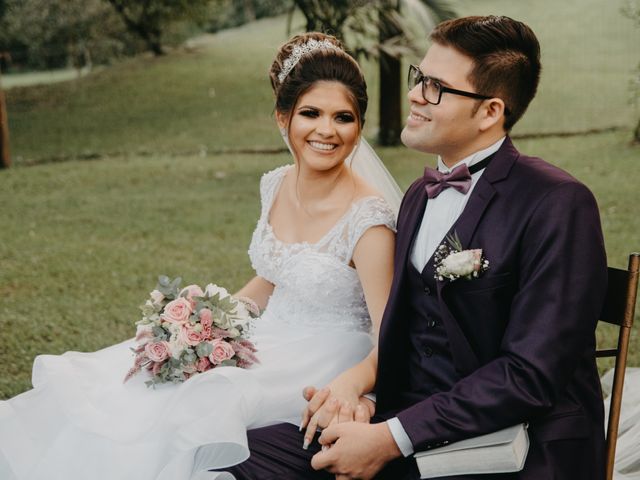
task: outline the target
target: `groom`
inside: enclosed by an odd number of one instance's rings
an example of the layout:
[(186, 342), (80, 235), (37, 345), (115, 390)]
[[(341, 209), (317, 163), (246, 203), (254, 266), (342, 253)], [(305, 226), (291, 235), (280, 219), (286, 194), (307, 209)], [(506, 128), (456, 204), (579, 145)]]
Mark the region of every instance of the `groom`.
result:
[[(354, 478), (419, 479), (412, 453), (528, 421), (531, 446), (523, 472), (446, 478), (593, 480), (604, 478), (603, 406), (594, 356), (594, 332), (606, 285), (606, 262), (597, 205), (590, 191), (570, 175), (538, 158), (521, 155), (507, 136), (536, 93), (540, 71), (539, 44), (530, 27), (507, 17), (465, 17), (440, 24), (431, 35), (432, 45), (419, 66), (410, 68), (410, 114), (401, 138), (409, 148), (439, 155), (437, 170), (429, 169), (407, 191), (399, 214), (394, 280), (381, 327), (376, 385), (376, 414), (371, 423), (347, 422), (327, 427), (319, 439), (326, 449), (315, 443), (307, 450), (301, 450), (302, 436), (292, 425), (278, 425), (249, 432), (251, 458), (232, 470), (240, 479)], [(467, 257), (481, 261), (454, 262), (446, 257), (457, 238)]]

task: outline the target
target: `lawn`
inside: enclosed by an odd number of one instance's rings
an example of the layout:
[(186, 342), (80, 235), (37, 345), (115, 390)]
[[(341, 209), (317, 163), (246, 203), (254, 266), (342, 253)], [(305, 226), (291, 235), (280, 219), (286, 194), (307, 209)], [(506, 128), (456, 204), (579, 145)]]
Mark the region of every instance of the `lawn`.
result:
[[(285, 21), (281, 16), (220, 33), (203, 46), (180, 49), (163, 58), (136, 58), (67, 83), (11, 89), (7, 93), (15, 168), (0, 172), (0, 355), (0, 398), (10, 397), (30, 387), (30, 367), (36, 354), (98, 349), (131, 336), (138, 308), (159, 274), (182, 275), (188, 282), (219, 282), (233, 291), (253, 274), (246, 252), (259, 209), (257, 187), (261, 173), (291, 160), (284, 154), (238, 153), (234, 150), (282, 148), (272, 117), (272, 97), (265, 74), (275, 49), (286, 38)], [(638, 186), (640, 149), (629, 144), (631, 127), (640, 113), (631, 100), (629, 82), (640, 59), (632, 45), (640, 44), (640, 31), (620, 15), (617, 7), (592, 0), (561, 2), (538, 0), (535, 8), (505, 0), (487, 0), (481, 4), (469, 0), (462, 2), (461, 13), (503, 13), (527, 21), (539, 34), (543, 48), (544, 75), (539, 95), (514, 134), (577, 132), (594, 128), (623, 127), (615, 131), (562, 138), (516, 139), (516, 144), (522, 151), (548, 159), (586, 183), (599, 200), (610, 265), (622, 267), (630, 250), (639, 250)], [(419, 174), (424, 163), (434, 160), (400, 147), (377, 150), (404, 188)], [(377, 84), (374, 65), (365, 64), (372, 101), (365, 134), (375, 136)], [(631, 352), (631, 364), (640, 366), (640, 345), (635, 334)], [(603, 340), (611, 338), (611, 331), (600, 331)]]

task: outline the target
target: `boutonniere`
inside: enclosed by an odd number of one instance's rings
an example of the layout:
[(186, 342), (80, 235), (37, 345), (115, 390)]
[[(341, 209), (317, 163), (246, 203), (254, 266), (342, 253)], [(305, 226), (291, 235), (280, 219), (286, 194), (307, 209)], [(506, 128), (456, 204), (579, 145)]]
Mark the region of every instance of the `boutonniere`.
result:
[(476, 278), (489, 268), (489, 261), (482, 255), (482, 249), (475, 249), (463, 250), (461, 242), (455, 231), (452, 235), (448, 235), (445, 240), (436, 250), (434, 254), (435, 268), (435, 280), (442, 281), (447, 279), (452, 281), (462, 277), (468, 279)]

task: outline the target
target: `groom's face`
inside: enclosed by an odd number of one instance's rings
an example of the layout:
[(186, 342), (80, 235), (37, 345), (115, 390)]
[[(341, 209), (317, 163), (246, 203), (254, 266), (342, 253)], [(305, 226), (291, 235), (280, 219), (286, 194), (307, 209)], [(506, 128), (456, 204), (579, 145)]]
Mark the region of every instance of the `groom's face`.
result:
[[(444, 162), (457, 161), (474, 152), (467, 152), (478, 136), (478, 120), (475, 115), (476, 100), (468, 97), (442, 92), (440, 101), (437, 105), (430, 103), (423, 97), (421, 83), (409, 91), (410, 113), (401, 137), (404, 144), (410, 148), (424, 152), (442, 155)], [(472, 59), (449, 46), (433, 43), (419, 66), (421, 73), (446, 87), (471, 92), (476, 92), (468, 79), (474, 65)]]

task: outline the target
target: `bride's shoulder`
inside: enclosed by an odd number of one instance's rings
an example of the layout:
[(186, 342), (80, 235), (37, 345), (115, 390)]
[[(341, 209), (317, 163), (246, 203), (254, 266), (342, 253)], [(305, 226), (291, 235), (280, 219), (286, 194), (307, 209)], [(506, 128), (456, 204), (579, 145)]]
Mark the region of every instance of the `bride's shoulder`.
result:
[(383, 196), (375, 189), (370, 187), (362, 191), (357, 195), (353, 202), (354, 214), (353, 218), (356, 224), (384, 225), (395, 231), (395, 213)]
[(383, 212), (391, 212), (391, 208), (385, 199), (383, 194), (375, 188), (359, 177), (354, 176), (356, 187), (354, 199), (354, 203), (358, 205), (360, 209), (375, 210), (379, 210)]
[(270, 192), (278, 186), (286, 174), (294, 166), (291, 164), (287, 165), (282, 165), (264, 173), (261, 178), (260, 183), (260, 190), (263, 195)]

